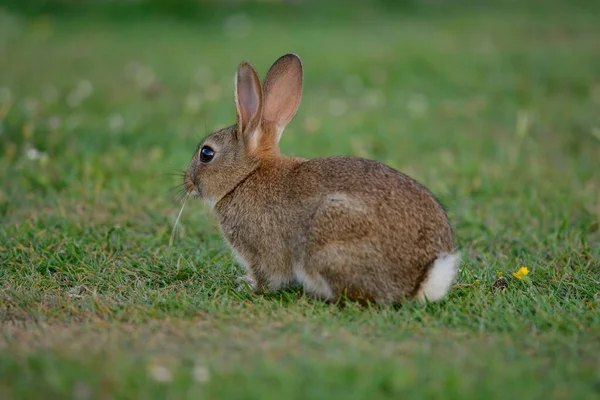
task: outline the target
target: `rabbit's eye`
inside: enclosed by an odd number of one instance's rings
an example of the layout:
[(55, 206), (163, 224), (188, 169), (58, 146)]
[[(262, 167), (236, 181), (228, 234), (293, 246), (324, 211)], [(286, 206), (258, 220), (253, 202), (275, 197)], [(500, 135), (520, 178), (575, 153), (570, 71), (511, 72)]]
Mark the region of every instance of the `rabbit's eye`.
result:
[(207, 146), (203, 146), (201, 150), (200, 151), (200, 161), (204, 163), (206, 163), (210, 162), (213, 158), (215, 154), (215, 152), (211, 147)]

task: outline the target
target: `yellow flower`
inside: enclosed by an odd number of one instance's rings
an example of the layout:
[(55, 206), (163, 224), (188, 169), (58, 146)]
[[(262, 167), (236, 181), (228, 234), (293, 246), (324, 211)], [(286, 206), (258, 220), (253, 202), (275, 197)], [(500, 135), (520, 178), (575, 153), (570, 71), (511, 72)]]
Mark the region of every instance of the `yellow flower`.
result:
[(513, 273), (513, 276), (518, 279), (521, 279), (529, 274), (529, 271), (527, 267), (523, 266), (518, 270), (518, 271)]
[(497, 276), (498, 278), (502, 278), (503, 276), (503, 275), (502, 271), (497, 271)]

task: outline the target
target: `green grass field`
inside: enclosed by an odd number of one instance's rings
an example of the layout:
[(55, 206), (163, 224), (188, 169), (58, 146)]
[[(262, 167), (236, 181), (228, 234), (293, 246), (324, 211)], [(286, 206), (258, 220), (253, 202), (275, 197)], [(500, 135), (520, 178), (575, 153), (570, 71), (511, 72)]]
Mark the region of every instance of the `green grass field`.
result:
[[(219, 8), (210, 18), (190, 14), (185, 18), (150, 13), (109, 15), (99, 13), (19, 14), (11, 8), (0, 9), (0, 399), (74, 398), (343, 399), (423, 398), (530, 399), (594, 399), (600, 394), (600, 7), (538, 3), (527, 6), (437, 6), (432, 2), (387, 10), (372, 6), (319, 9), (301, 4), (300, 10)], [(328, 305), (305, 297), (300, 288), (259, 296), (234, 290), (241, 270), (221, 240), (213, 217), (200, 201), (188, 202), (171, 248), (169, 240), (180, 205), (176, 200), (179, 170), (185, 169), (198, 141), (210, 131), (234, 122), (233, 77), (238, 63), (249, 59), (263, 76), (273, 61), (285, 52), (297, 52), (304, 61), (305, 87), (301, 108), (281, 139), (285, 154), (312, 157), (346, 154), (381, 160), (428, 185), (448, 209), (464, 259), (459, 279), (446, 299), (436, 304), (407, 304), (396, 308)], [(525, 265), (530, 273), (520, 280), (511, 275)], [(505, 291), (493, 286), (501, 274), (505, 279)]]

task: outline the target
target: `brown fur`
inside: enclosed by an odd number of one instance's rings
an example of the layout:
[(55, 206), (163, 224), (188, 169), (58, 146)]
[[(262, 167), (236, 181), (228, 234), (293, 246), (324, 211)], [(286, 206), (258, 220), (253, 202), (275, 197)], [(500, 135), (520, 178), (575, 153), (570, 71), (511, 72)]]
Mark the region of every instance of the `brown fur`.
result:
[[(452, 230), (445, 211), (427, 189), (407, 176), (379, 162), (349, 157), (334, 157), (309, 160), (285, 157), (279, 154), (278, 145), (281, 133), (296, 111), (300, 100), (302, 84), (302, 66), (296, 55), (285, 55), (270, 68), (262, 88), (253, 67), (245, 63), (240, 66), (236, 83), (237, 124), (212, 134), (198, 147), (209, 146), (215, 150), (215, 158), (209, 163), (201, 163), (196, 152), (184, 180), (187, 193), (194, 192), (214, 205), (223, 236), (248, 272), (247, 278), (254, 286), (276, 290), (304, 276), (311, 282), (325, 282), (331, 293), (330, 301), (345, 293), (351, 299), (384, 303), (396, 303), (415, 296), (437, 256), (455, 251)], [(306, 287), (318, 297), (323, 294), (312, 287)]]

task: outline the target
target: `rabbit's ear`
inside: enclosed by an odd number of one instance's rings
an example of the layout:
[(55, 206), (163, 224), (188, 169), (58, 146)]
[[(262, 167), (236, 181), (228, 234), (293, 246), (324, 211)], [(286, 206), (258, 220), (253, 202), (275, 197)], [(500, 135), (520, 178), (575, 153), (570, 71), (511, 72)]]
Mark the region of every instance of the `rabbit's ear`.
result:
[(238, 134), (244, 141), (250, 151), (254, 151), (258, 143), (258, 137), (260, 134), (260, 124), (263, 104), (261, 83), (255, 70), (251, 64), (247, 63), (242, 63), (238, 68), (235, 81), (235, 95), (237, 114)]
[(266, 76), (264, 83), (265, 101), (262, 116), (263, 136), (261, 145), (266, 147), (277, 146), (283, 131), (295, 114), (299, 106), (301, 98), (303, 81), (302, 66), (300, 58), (295, 54), (286, 54), (278, 59), (271, 67)]

